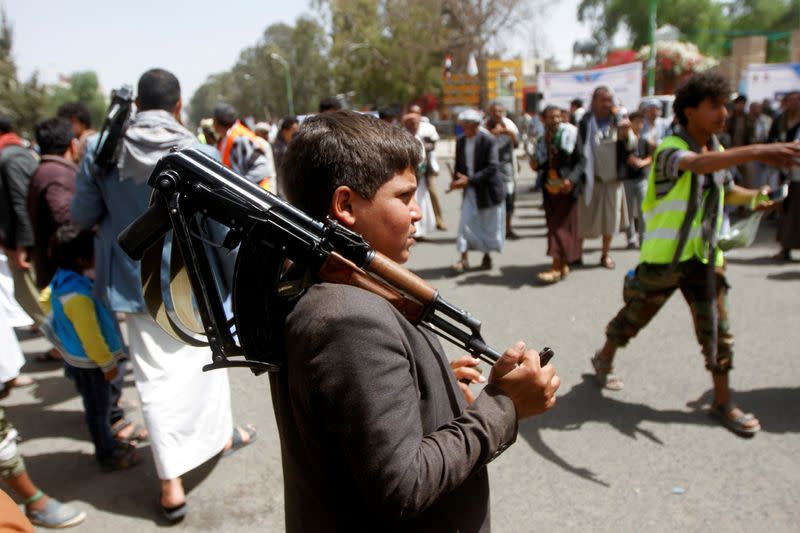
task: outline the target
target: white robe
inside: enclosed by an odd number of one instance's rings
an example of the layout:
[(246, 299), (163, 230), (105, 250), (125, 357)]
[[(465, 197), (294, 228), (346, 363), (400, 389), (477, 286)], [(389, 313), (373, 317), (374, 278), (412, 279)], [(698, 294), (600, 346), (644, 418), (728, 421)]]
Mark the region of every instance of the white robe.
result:
[(2, 346), (2, 352), (0, 352), (0, 382), (4, 383), (10, 381), (19, 376), (20, 370), (25, 362), (17, 337), (5, 314), (0, 312), (0, 346)]
[(191, 347), (178, 342), (162, 330), (148, 314), (127, 314), (127, 323), (131, 356), (136, 384), (159, 478), (174, 479), (193, 469), (219, 453), (233, 432), (230, 392), (227, 370), (202, 371), (203, 366), (211, 362), (210, 349)]
[(435, 232), (436, 228), (436, 222), (433, 207), (428, 188), (426, 179), (423, 178), (418, 181), (415, 196), (416, 201), (420, 209), (421, 220), (414, 224), (416, 229), (415, 237), (424, 237), (431, 233)]
[(17, 302), (14, 296), (14, 282), (8, 264), (8, 260), (5, 254), (0, 251), (0, 311), (3, 312), (7, 320), (11, 327), (24, 327), (32, 325), (33, 321), (25, 312)]

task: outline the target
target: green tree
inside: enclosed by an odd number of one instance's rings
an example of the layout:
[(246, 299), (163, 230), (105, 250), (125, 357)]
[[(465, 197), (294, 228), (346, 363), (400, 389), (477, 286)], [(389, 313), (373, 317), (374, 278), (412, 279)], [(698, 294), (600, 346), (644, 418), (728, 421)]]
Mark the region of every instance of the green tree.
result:
[(223, 102), (233, 105), (241, 116), (253, 116), (257, 121), (269, 117), (282, 117), (288, 113), (288, 101), (284, 66), (270, 55), (277, 54), (287, 61), (292, 79), (295, 110), (299, 115), (315, 111), (320, 98), (329, 94), (332, 89), (330, 81), (331, 74), (327, 53), (329, 45), (324, 29), (317, 20), (301, 16), (292, 27), (284, 23), (270, 25), (265, 31), (261, 42), (242, 51), (238, 61), (231, 70), (213, 75), (195, 92), (190, 101), (189, 114), (191, 123), (196, 124), (203, 118), (211, 116), (214, 105)]
[(59, 106), (67, 102), (78, 101), (86, 105), (90, 112), (93, 126), (98, 129), (101, 127), (107, 107), (107, 100), (100, 91), (96, 73), (92, 71), (75, 72), (69, 78), (68, 86), (54, 86), (50, 88), (50, 93), (47, 104), (47, 114), (51, 116), (55, 115)]
[(349, 94), (358, 105), (372, 105), (379, 106), (392, 103), (404, 103), (425, 92), (437, 92), (441, 85), (441, 69), (446, 30), (441, 16), (442, 0), (419, 0), (412, 2), (393, 0), (330, 0), (323, 3), (329, 15), (332, 41), (331, 55), (338, 92)]
[(35, 123), (43, 117), (46, 98), (45, 88), (38, 82), (38, 75), (34, 73), (27, 81), (18, 81), (16, 66), (11, 55), (13, 44), (13, 30), (4, 10), (0, 10), (0, 112), (8, 116), (13, 122), (20, 133), (27, 136), (31, 135)]
[[(712, 0), (670, 0), (658, 2), (657, 19), (657, 26), (669, 24), (678, 28), (685, 39), (695, 43), (702, 52), (707, 55), (718, 56), (722, 54), (725, 41), (725, 32), (729, 26), (729, 20), (726, 16), (725, 7), (721, 2)], [(642, 0), (581, 0), (578, 9), (578, 21), (589, 23), (595, 40), (602, 55), (609, 50), (616, 34), (624, 27), (629, 32), (631, 40), (630, 46), (637, 49), (649, 42), (649, 2)], [(713, 32), (706, 30), (713, 27)]]
[(767, 62), (787, 62), (790, 58), (790, 32), (800, 27), (800, 0), (739, 0), (730, 5), (731, 31), (728, 38), (754, 34), (766, 35), (768, 40), (767, 55)]

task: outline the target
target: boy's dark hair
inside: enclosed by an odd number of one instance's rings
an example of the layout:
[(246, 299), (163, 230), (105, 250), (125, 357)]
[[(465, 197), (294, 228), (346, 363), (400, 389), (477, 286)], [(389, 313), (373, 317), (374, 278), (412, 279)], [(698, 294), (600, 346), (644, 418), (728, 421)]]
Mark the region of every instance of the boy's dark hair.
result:
[(294, 116), (287, 116), (282, 119), (280, 129), (281, 131), (290, 129), (294, 125), (299, 123), (298, 119)]
[(60, 117), (52, 117), (41, 121), (35, 125), (34, 131), (36, 140), (42, 155), (56, 155), (60, 156), (65, 153), (74, 137), (74, 131), (72, 125), (68, 119)]
[(234, 125), (238, 117), (235, 108), (229, 104), (225, 103), (221, 103), (216, 105), (213, 111), (213, 116), (214, 120), (224, 127), (229, 128)]
[(741, 102), (742, 103), (746, 103), (747, 101), (747, 96), (742, 94), (739, 94), (733, 101), (733, 103), (737, 103)]
[(369, 116), (350, 111), (338, 111), (313, 116), (305, 121), (289, 145), (283, 164), (285, 191), (290, 202), (314, 218), (321, 219), (327, 216), (333, 192), (340, 186), (347, 186), (365, 198), (372, 199), (380, 187), (398, 173), (408, 169), (416, 169), (419, 163), (420, 151), (419, 145), (413, 136), (406, 131)]
[(79, 260), (83, 260), (90, 263), (94, 256), (94, 238), (92, 232), (75, 225), (62, 225), (57, 229), (51, 243), (51, 252), (55, 262), (58, 267), (63, 269), (79, 272), (85, 265), (80, 264)]
[(583, 100), (579, 98), (574, 98), (576, 99), (571, 100), (570, 104), (571, 106), (575, 106), (577, 108), (583, 107)]
[(628, 118), (631, 121), (639, 119), (644, 119), (644, 116), (642, 111), (637, 110), (631, 113), (630, 114)]
[(682, 126), (686, 126), (687, 122), (685, 109), (698, 107), (703, 100), (710, 99), (714, 102), (723, 102), (728, 99), (730, 92), (730, 87), (726, 78), (718, 73), (708, 72), (703, 72), (692, 75), (676, 92), (673, 107), (674, 112)]
[(12, 121), (8, 116), (0, 114), (0, 134), (5, 134), (10, 133), (14, 131), (14, 127)]
[(337, 111), (342, 109), (342, 104), (337, 98), (333, 96), (329, 96), (321, 99), (319, 103), (319, 113), (323, 113), (329, 111)]
[(59, 117), (69, 120), (75, 120), (88, 129), (91, 128), (91, 115), (87, 106), (81, 102), (78, 101), (63, 103), (58, 109), (56, 115)]
[(157, 68), (146, 71), (139, 79), (137, 89), (137, 103), (139, 111), (156, 110), (161, 110), (172, 112), (177, 104), (181, 97), (180, 85), (178, 80), (171, 72)]

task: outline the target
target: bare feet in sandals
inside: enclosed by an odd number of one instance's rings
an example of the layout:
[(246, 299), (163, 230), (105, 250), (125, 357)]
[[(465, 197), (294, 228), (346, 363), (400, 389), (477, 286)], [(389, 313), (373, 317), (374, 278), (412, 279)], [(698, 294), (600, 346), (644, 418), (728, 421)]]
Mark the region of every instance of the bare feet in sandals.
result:
[(257, 432), (254, 426), (250, 424), (243, 426), (234, 426), (232, 436), (228, 441), (222, 451), (222, 456), (225, 457), (229, 456), (238, 450), (254, 442), (257, 438)]
[(600, 356), (600, 352), (597, 352), (590, 360), (595, 371), (595, 377), (599, 385), (603, 388), (613, 391), (618, 391), (624, 389), (624, 384), (620, 378), (614, 374), (611, 364)]
[(713, 403), (708, 414), (720, 421), (721, 424), (734, 433), (740, 436), (747, 437), (751, 437), (761, 429), (759, 420), (751, 413), (746, 413), (731, 402), (723, 404)]
[(147, 429), (137, 424), (126, 418), (123, 418), (112, 424), (112, 430), (117, 440), (126, 443), (133, 443), (146, 441), (149, 436)]

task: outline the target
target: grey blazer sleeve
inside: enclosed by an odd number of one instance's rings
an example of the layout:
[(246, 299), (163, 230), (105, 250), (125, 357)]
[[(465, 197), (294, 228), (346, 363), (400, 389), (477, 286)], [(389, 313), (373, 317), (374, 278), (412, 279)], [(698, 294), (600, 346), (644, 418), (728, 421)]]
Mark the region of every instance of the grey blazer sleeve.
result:
[[(331, 301), (324, 309), (317, 308), (307, 313), (315, 316), (304, 321), (302, 338), (292, 333), (293, 323), (289, 321), (289, 338), (299, 340), (299, 345), (289, 349), (289, 357), (305, 358), (302, 365), (305, 374), (298, 381), (308, 387), (309, 409), (321, 414), (325, 431), (338, 445), (361, 492), (359, 496), (377, 513), (392, 519), (410, 519), (428, 508), (440, 497), (462, 484), (472, 473), (483, 466), (514, 441), (517, 429), (514, 407), (510, 399), (491, 386), (460, 415), (436, 430), (425, 434), (422, 428), (419, 398), (420, 392), (414, 378), (407, 339), (399, 320), (404, 320), (383, 300), (369, 293), (353, 290), (336, 293), (346, 300)], [(453, 385), (443, 381), (442, 387)]]

